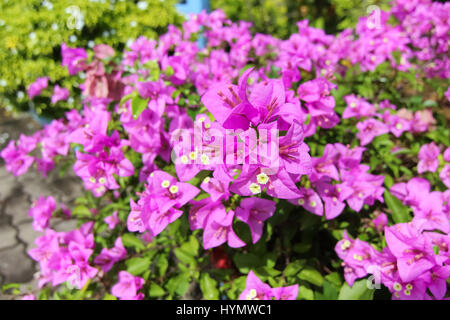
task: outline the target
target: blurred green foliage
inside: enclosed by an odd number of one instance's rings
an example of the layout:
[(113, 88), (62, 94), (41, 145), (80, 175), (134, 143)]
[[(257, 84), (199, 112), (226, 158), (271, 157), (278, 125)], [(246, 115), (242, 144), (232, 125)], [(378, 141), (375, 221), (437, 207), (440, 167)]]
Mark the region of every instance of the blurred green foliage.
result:
[(313, 26), (326, 29), (333, 30), (337, 24), (336, 16), (329, 0), (211, 0), (211, 8), (216, 9), (220, 8), (224, 10), (228, 17), (234, 21), (243, 20), (253, 22), (253, 31), (261, 33), (268, 33), (280, 38), (286, 39), (291, 34), (297, 31), (296, 22), (303, 19), (309, 19)]
[(338, 30), (342, 30), (347, 28), (351, 28), (355, 27), (358, 20), (361, 16), (367, 16), (375, 8), (370, 6), (376, 6), (382, 10), (389, 10), (389, 0), (329, 0), (334, 8), (339, 21), (337, 26)]
[(265, 33), (269, 33), (281, 38), (288, 38), (290, 34), (297, 32), (296, 22), (303, 19), (308, 19), (311, 25), (315, 27), (325, 29), (327, 33), (335, 33), (346, 28), (355, 26), (359, 17), (367, 15), (370, 6), (376, 5), (381, 9), (388, 9), (389, 0), (211, 0), (211, 6), (213, 9), (222, 8), (233, 21), (244, 20), (253, 22), (255, 32)]
[[(70, 46), (91, 47), (95, 44), (104, 43), (111, 45), (116, 49), (122, 50), (129, 39), (135, 39), (142, 34), (152, 39), (166, 31), (168, 24), (179, 25), (183, 19), (176, 11), (174, 4), (177, 0), (147, 0), (143, 1), (117, 0), (60, 0), (56, 1), (46, 0), (0, 0), (0, 70), (0, 107), (7, 107), (8, 109), (25, 110), (29, 109), (29, 100), (26, 94), (26, 87), (38, 77), (50, 76), (50, 87), (57, 83), (65, 88), (71, 88), (74, 80), (67, 77), (68, 73), (61, 65), (61, 56), (60, 49), (61, 43), (65, 42)], [(38, 113), (42, 108), (51, 106), (48, 99), (41, 103), (37, 101), (36, 109)], [(59, 102), (57, 110), (67, 106), (67, 102)], [(51, 91), (47, 90), (44, 95), (51, 96)], [(47, 114), (55, 113), (50, 110), (46, 110)]]

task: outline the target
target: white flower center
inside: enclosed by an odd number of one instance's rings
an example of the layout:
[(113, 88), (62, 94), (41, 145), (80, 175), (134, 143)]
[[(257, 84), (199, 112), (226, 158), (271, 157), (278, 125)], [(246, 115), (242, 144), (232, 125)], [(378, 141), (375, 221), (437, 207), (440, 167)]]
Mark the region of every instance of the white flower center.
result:
[(181, 162), (184, 164), (186, 164), (190, 161), (188, 161), (188, 157), (185, 155), (184, 154), (181, 158)]
[(254, 183), (250, 184), (249, 188), (250, 190), (253, 194), (257, 194), (261, 193), (261, 188), (258, 184)]
[(166, 188), (168, 188), (170, 185), (170, 181), (168, 180), (164, 180), (163, 182), (162, 180), (161, 187)]
[(177, 193), (179, 190), (178, 186), (174, 185), (172, 185), (169, 189), (169, 191), (173, 194)]
[(261, 173), (257, 175), (257, 180), (259, 184), (264, 184), (262, 185), (268, 184), (266, 183), (270, 180), (269, 179), (268, 175), (264, 173)]
[(204, 153), (201, 157), (201, 160), (202, 164), (207, 165), (210, 163), (209, 157), (205, 154)]

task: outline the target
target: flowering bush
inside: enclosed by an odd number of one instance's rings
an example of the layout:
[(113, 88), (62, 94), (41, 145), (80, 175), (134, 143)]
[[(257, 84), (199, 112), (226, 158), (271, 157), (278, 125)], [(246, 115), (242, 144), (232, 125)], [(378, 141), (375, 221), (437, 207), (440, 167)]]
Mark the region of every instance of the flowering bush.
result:
[[(29, 137), (23, 135), (0, 152), (9, 171), (18, 177), (34, 165), (44, 176), (56, 167), (72, 167), (87, 191), (70, 210), (50, 197), (39, 197), (30, 210), (35, 229), (43, 233), (28, 254), (40, 264), (39, 291), (23, 298), (88, 299), (200, 298), (211, 299), (441, 299), (446, 297), (450, 266), (450, 175), (449, 89), (448, 24), (449, 5), (423, 0), (397, 0), (390, 11), (381, 11), (378, 26), (369, 16), (360, 19), (356, 28), (332, 37), (300, 20), (297, 32), (284, 41), (262, 34), (251, 35), (249, 22), (231, 23), (221, 10), (192, 16), (180, 29), (173, 26), (157, 41), (140, 37), (120, 54), (107, 45), (96, 45), (91, 52), (62, 44), (62, 62), (72, 76), (84, 71), (87, 77), (81, 87), (83, 104)], [(79, 228), (68, 232), (56, 232), (50, 228), (52, 219), (76, 219)], [(42, 77), (28, 88), (32, 97), (49, 84)], [(195, 41), (201, 31), (207, 39), (207, 47), (199, 50)], [(54, 99), (65, 99), (67, 94), (54, 87)]]

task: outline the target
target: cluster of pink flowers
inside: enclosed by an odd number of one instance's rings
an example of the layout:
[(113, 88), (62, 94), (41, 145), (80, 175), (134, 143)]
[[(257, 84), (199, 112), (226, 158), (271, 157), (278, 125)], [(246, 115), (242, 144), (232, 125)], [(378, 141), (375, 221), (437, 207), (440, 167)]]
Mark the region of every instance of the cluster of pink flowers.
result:
[(55, 160), (58, 156), (66, 156), (69, 154), (70, 144), (66, 139), (68, 135), (80, 125), (82, 121), (81, 117), (75, 109), (66, 114), (66, 119), (53, 120), (50, 124), (45, 126), (43, 130), (37, 132), (31, 136), (21, 135), (18, 141), (10, 141), (7, 147), (2, 150), (0, 154), (5, 161), (7, 170), (17, 176), (25, 174), (32, 165), (36, 163), (36, 168), (42, 173), (44, 177), (54, 168)]
[(369, 166), (360, 163), (365, 148), (361, 147), (356, 147), (352, 148), (339, 143), (334, 144), (327, 144), (324, 149), (323, 156), (312, 159), (312, 172), (309, 176), (309, 183), (300, 189), (301, 196), (295, 199), (288, 200), (293, 204), (302, 206), (308, 211), (320, 216), (324, 215), (328, 219), (333, 219), (342, 213), (347, 203), (349, 207), (358, 212), (361, 210), (364, 204), (373, 205), (376, 200), (384, 202), (383, 196), (384, 190), (382, 186), (384, 181), (384, 176), (380, 176), (369, 174)]
[(391, 133), (398, 138), (405, 132), (410, 132), (415, 134), (425, 132), (434, 128), (436, 122), (430, 109), (420, 110), (414, 113), (404, 108), (397, 110), (397, 107), (389, 102), (388, 100), (384, 100), (375, 106), (364, 99), (353, 95), (344, 96), (347, 106), (342, 116), (343, 119), (355, 118), (362, 121), (357, 122), (357, 126), (358, 132), (357, 136), (360, 140), (362, 147), (368, 144), (376, 137), (384, 134)]
[[(127, 252), (123, 245), (121, 237), (117, 238), (112, 248), (102, 248), (101, 252), (92, 259), (95, 247), (93, 231), (94, 222), (88, 222), (84, 224), (78, 229), (67, 232), (57, 232), (50, 228), (50, 219), (58, 207), (53, 197), (40, 197), (29, 210), (29, 214), (33, 219), (33, 228), (38, 231), (44, 232), (44, 234), (35, 240), (36, 248), (29, 250), (29, 254), (35, 261), (39, 263), (40, 269), (38, 276), (38, 284), (40, 288), (49, 283), (56, 286), (65, 282), (70, 286), (80, 289), (86, 285), (88, 281), (96, 276), (101, 276), (99, 270), (101, 269), (104, 274), (112, 268), (114, 264), (126, 258)], [(142, 299), (141, 295), (124, 295), (124, 293), (114, 293), (119, 290), (113, 288), (113, 294), (120, 298), (126, 299), (136, 298)], [(66, 217), (70, 217), (71, 213), (62, 205), (61, 210)], [(119, 282), (122, 281), (119, 274)]]
[[(41, 95), (43, 90), (44, 90), (48, 87), (48, 83), (50, 79), (49, 77), (43, 77), (36, 79), (32, 84), (31, 83), (27, 89), (27, 93), (30, 99), (32, 99), (36, 96), (37, 96)], [(68, 89), (67, 88), (63, 88), (58, 85), (55, 85), (52, 97), (51, 98), (51, 104), (55, 104), (59, 101), (63, 101), (68, 99), (70, 93)]]
[[(417, 170), (419, 174), (426, 172), (436, 172), (440, 165), (439, 157), (440, 155), (440, 150), (438, 146), (433, 142), (421, 146), (418, 156), (419, 160)], [(443, 162), (446, 162), (440, 171), (440, 177), (442, 182), (450, 189), (450, 147), (444, 151), (442, 158)]]
[(57, 207), (55, 199), (51, 196), (47, 198), (41, 196), (32, 206), (29, 210), (28, 215), (33, 218), (33, 229), (37, 231), (45, 231), (43, 230), (49, 227), (50, 219), (55, 211)]
[(335, 250), (339, 257), (343, 260), (344, 274), (347, 282), (352, 285), (356, 279), (365, 277), (369, 274), (373, 275), (376, 282), (381, 283), (391, 291), (394, 299), (411, 299), (416, 300), (433, 299), (441, 299), (445, 297), (447, 290), (447, 280), (450, 276), (450, 222), (450, 190), (443, 192), (431, 191), (429, 182), (422, 178), (414, 178), (406, 183), (399, 183), (391, 186), (391, 192), (405, 204), (413, 209), (414, 217), (411, 222), (397, 224), (384, 228), (384, 233), (387, 245), (381, 252), (377, 250), (368, 243), (358, 239), (352, 240), (346, 232), (343, 239), (337, 243)]
[(40, 267), (39, 278), (39, 287), (43, 286), (47, 283), (51, 283), (53, 287), (66, 282), (75, 288), (81, 289), (88, 281), (97, 275), (98, 269), (92, 266), (89, 261), (95, 245), (92, 230), (93, 226), (93, 222), (84, 223), (79, 229), (67, 232), (57, 232), (49, 228), (45, 229), (44, 235), (39, 237), (35, 240), (36, 248), (30, 250), (29, 254), (35, 261), (39, 262)]
[[(203, 249), (214, 248), (226, 243), (234, 249), (247, 245), (232, 229), (236, 218), (250, 226), (252, 244), (261, 240), (265, 221), (275, 214), (277, 202), (283, 199), (312, 213), (330, 219), (338, 217), (347, 206), (359, 213), (364, 205), (373, 206), (377, 200), (384, 203), (384, 176), (369, 173), (371, 167), (361, 162), (365, 148), (376, 136), (390, 132), (398, 138), (405, 132), (420, 133), (432, 129), (436, 121), (430, 109), (418, 111), (414, 114), (406, 109), (399, 110), (387, 100), (375, 105), (353, 94), (343, 97), (348, 105), (341, 118), (356, 118), (360, 145), (352, 147), (339, 143), (325, 144), (322, 157), (311, 157), (307, 139), (321, 130), (334, 128), (341, 120), (335, 109), (333, 74), (342, 73), (351, 65), (360, 64), (363, 71), (373, 70), (386, 60), (400, 70), (424, 67), (428, 76), (448, 77), (449, 61), (447, 54), (449, 26), (444, 12), (450, 12), (448, 5), (416, 0), (413, 7), (405, 1), (398, 0), (390, 12), (379, 12), (379, 25), (373, 25), (373, 17), (361, 18), (355, 30), (346, 30), (335, 37), (309, 26), (307, 21), (298, 22), (299, 32), (284, 41), (262, 34), (251, 35), (249, 22), (232, 23), (221, 11), (200, 14), (184, 23), (181, 30), (173, 26), (156, 41), (140, 37), (125, 50), (119, 64), (115, 50), (106, 45), (97, 45), (91, 58), (84, 49), (62, 46), (62, 64), (67, 67), (70, 75), (84, 73), (82, 110), (67, 112), (65, 118), (53, 121), (32, 136), (21, 135), (18, 141), (11, 141), (1, 153), (7, 169), (16, 176), (22, 175), (34, 164), (45, 176), (60, 158), (74, 154), (74, 171), (94, 197), (130, 195), (120, 182), (137, 174), (144, 190), (130, 198), (130, 211), (126, 223), (129, 232), (140, 232), (147, 240), (155, 237), (187, 211), (191, 230), (203, 229)], [(381, 213), (373, 222), (379, 230), (384, 230), (388, 246), (381, 253), (360, 239), (353, 240), (346, 234), (336, 247), (337, 254), (344, 262), (345, 278), (349, 284), (371, 273), (374, 266), (381, 269), (381, 280), (397, 298), (428, 298), (427, 287), (438, 300), (445, 296), (445, 281), (449, 275), (450, 192), (432, 191), (426, 179), (416, 178), (408, 182), (394, 185), (390, 191), (414, 210), (414, 221), (388, 227), (386, 214)], [(111, 249), (103, 248), (98, 255), (94, 254), (93, 222), (89, 222), (70, 232), (56, 232), (49, 228), (49, 221), (57, 206), (54, 199), (41, 197), (30, 210), (34, 228), (46, 233), (36, 240), (37, 247), (29, 253), (41, 265), (40, 285), (68, 283), (80, 289), (95, 277), (110, 271), (114, 264), (126, 258), (127, 253), (119, 236)], [(247, 287), (240, 298), (253, 299), (297, 299), (298, 286), (272, 289), (250, 272), (247, 279)], [(111, 292), (120, 299), (143, 299), (143, 279), (121, 270)], [(418, 173), (438, 171), (440, 150), (435, 143), (422, 146), (419, 154)], [(31, 99), (48, 87), (48, 78), (40, 78), (27, 89)], [(69, 92), (55, 85), (52, 103), (67, 99)], [(203, 32), (207, 40), (207, 48), (199, 49), (193, 39), (198, 32)], [(450, 186), (450, 164), (445, 164), (439, 175), (446, 186)], [(120, 221), (115, 212), (104, 220), (113, 232)], [(301, 82), (300, 69), (317, 75), (315, 79)], [(392, 15), (402, 20), (395, 27), (387, 22)], [(450, 163), (450, 148), (444, 152), (443, 160)], [(402, 55), (400, 63), (394, 58), (396, 50)], [(215, 119), (210, 118), (200, 106), (200, 102)], [(275, 77), (266, 76), (275, 69)], [(203, 180), (195, 181), (200, 172)]]

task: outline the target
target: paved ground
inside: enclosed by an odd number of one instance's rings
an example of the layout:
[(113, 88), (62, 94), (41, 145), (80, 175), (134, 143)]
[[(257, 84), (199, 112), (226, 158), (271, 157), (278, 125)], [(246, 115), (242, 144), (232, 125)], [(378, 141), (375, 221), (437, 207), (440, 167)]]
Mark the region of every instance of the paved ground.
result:
[[(70, 205), (80, 195), (82, 190), (80, 181), (70, 169), (66, 177), (60, 178), (56, 169), (45, 179), (35, 169), (31, 169), (28, 173), (16, 179), (13, 175), (6, 171), (3, 162), (0, 162), (0, 286), (7, 283), (24, 283), (23, 290), (27, 287), (36, 288), (36, 282), (32, 277), (37, 271), (37, 265), (29, 258), (27, 251), (34, 246), (35, 238), (42, 234), (33, 230), (31, 218), (27, 214), (31, 203), (41, 195), (48, 196), (52, 195), (58, 203), (63, 203)], [(10, 119), (0, 115), (0, 150), (4, 148), (10, 139), (17, 139), (20, 133), (30, 134), (39, 129), (39, 125), (30, 117), (26, 115)], [(55, 225), (55, 229), (62, 231), (68, 230), (74, 227), (72, 222), (63, 222)], [(0, 293), (0, 299), (9, 299), (13, 297)]]

